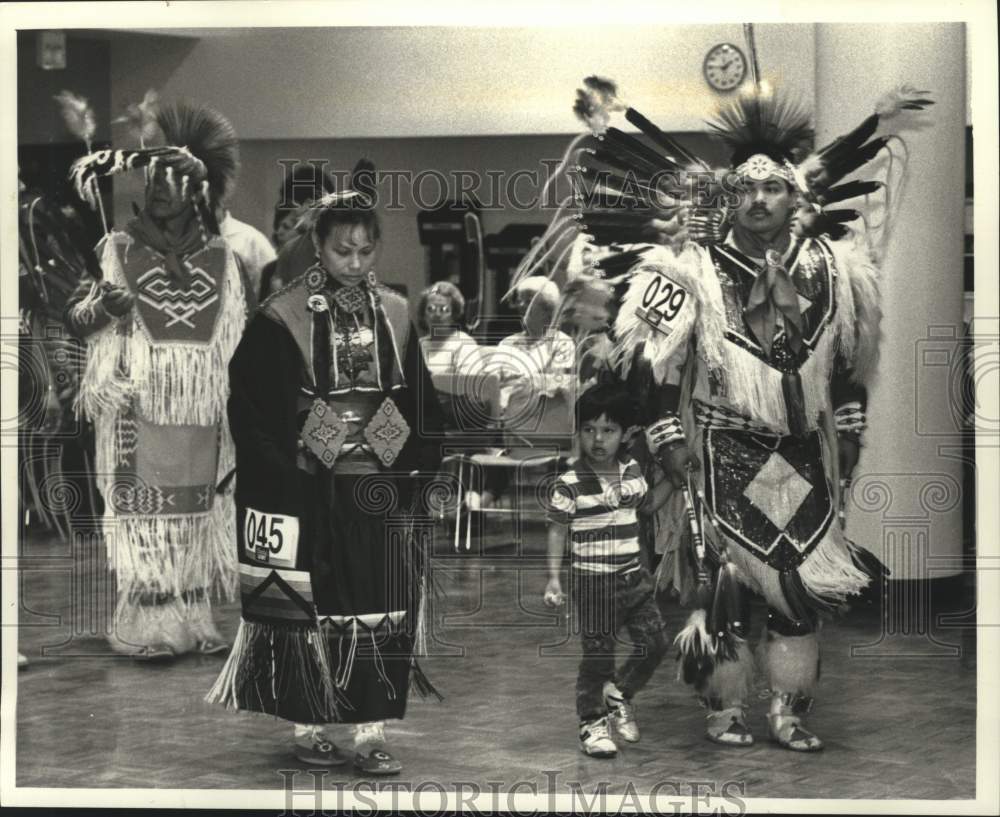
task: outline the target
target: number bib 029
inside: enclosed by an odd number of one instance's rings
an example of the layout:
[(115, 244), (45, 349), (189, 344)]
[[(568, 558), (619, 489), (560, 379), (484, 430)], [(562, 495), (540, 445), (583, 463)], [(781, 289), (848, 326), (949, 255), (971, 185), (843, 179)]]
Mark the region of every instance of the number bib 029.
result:
[(667, 335), (688, 306), (689, 297), (687, 292), (680, 284), (659, 272), (655, 272), (651, 277), (642, 297), (641, 306), (636, 306), (636, 315), (658, 331)]
[(250, 558), (280, 567), (295, 568), (299, 536), (299, 521), (297, 517), (287, 516), (264, 512), (248, 507), (245, 514), (243, 531), (245, 551)]

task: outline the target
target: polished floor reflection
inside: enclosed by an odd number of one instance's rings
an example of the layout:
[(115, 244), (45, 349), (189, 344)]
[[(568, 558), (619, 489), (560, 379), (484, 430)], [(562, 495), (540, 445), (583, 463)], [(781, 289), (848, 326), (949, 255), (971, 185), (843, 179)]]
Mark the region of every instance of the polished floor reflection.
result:
[[(927, 635), (916, 620), (903, 632), (883, 633), (880, 603), (862, 605), (824, 632), (823, 682), (810, 725), (828, 744), (819, 755), (795, 755), (766, 741), (765, 700), (757, 701), (749, 718), (759, 743), (745, 750), (718, 748), (702, 739), (704, 712), (675, 678), (674, 661), (668, 660), (637, 700), (642, 739), (609, 761), (586, 758), (577, 750), (574, 715), (575, 643), (567, 634), (567, 620), (546, 610), (540, 600), (545, 581), (544, 529), (536, 523), (520, 531), (521, 546), (510, 546), (511, 534), (502, 528), (475, 539), (489, 546), (476, 552), (453, 553), (453, 537), (440, 528), (434, 568), (445, 595), (435, 612), (435, 656), (425, 659), (425, 669), (447, 698), (442, 704), (412, 696), (406, 720), (387, 727), (394, 751), (405, 764), (402, 781), (432, 781), (449, 788), (456, 782), (532, 782), (543, 792), (551, 780), (587, 788), (609, 780), (609, 792), (648, 791), (663, 781), (738, 781), (748, 797), (885, 798), (964, 798), (974, 796), (976, 687), (970, 625), (961, 615), (962, 603), (931, 598), (934, 609)], [(232, 713), (202, 702), (222, 663), (221, 658), (185, 657), (167, 666), (142, 665), (109, 654), (100, 635), (109, 617), (101, 549), (81, 543), (72, 548), (42, 536), (28, 536), (23, 547), (19, 646), (32, 663), (17, 675), (17, 782), (19, 786), (110, 788), (281, 788), (281, 770), (306, 769), (290, 753), (290, 726), (265, 716)], [(221, 609), (226, 635), (236, 632), (238, 605)], [(331, 787), (355, 775), (347, 767), (331, 769), (324, 782)], [(679, 628), (684, 614), (674, 606), (667, 609), (671, 635)]]

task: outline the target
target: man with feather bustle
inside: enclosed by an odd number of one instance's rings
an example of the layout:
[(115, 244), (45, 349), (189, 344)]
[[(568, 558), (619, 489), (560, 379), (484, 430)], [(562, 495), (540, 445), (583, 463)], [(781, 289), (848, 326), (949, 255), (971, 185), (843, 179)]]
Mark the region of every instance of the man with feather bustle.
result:
[[(638, 395), (652, 474), (672, 487), (654, 524), (660, 590), (672, 590), (697, 607), (676, 639), (683, 674), (708, 710), (707, 738), (722, 745), (747, 746), (755, 742), (745, 717), (754, 683), (746, 589), (763, 597), (768, 607), (765, 637), (758, 650), (770, 693), (769, 736), (787, 750), (810, 752), (823, 748), (821, 739), (803, 726), (819, 677), (820, 620), (844, 608), (882, 569), (875, 558), (845, 538), (841, 508), (865, 428), (866, 389), (877, 360), (880, 315), (877, 271), (890, 219), (871, 231), (860, 228), (863, 208), (882, 205), (889, 216), (885, 182), (848, 179), (900, 139), (875, 132), (903, 110), (919, 110), (931, 104), (925, 93), (904, 86), (888, 94), (857, 129), (801, 160), (812, 136), (806, 113), (759, 85), (722, 108), (710, 127), (732, 153), (730, 167), (715, 170), (621, 100), (613, 82), (591, 76), (579, 92), (575, 110), (592, 131), (572, 144), (564, 164), (592, 186), (576, 195), (578, 232), (601, 259), (583, 274), (610, 281), (623, 292), (612, 331), (608, 367)], [(609, 124), (619, 112), (643, 134), (636, 137)], [(566, 236), (567, 226), (557, 219), (547, 239)]]

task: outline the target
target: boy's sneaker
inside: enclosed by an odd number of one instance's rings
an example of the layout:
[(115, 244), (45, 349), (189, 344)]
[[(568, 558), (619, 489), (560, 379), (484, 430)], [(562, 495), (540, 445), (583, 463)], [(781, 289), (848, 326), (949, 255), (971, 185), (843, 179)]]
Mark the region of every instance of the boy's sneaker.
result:
[(634, 743), (640, 741), (640, 734), (635, 715), (635, 708), (631, 701), (625, 697), (613, 683), (608, 682), (604, 686), (604, 700), (609, 712), (609, 720), (617, 732), (623, 740)]
[(606, 758), (615, 757), (617, 753), (617, 747), (610, 735), (608, 720), (608, 716), (606, 715), (595, 720), (581, 724), (579, 734), (580, 748), (583, 753), (592, 757)]

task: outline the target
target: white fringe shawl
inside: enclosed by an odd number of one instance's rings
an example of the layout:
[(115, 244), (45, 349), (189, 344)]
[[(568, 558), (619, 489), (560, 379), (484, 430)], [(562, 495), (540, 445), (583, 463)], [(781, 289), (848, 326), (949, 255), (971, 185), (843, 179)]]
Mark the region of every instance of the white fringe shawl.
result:
[[(850, 597), (860, 594), (869, 583), (869, 577), (854, 562), (850, 551), (856, 546), (843, 536), (835, 520), (821, 540), (797, 568), (798, 574), (808, 595), (822, 605), (839, 606), (846, 603)], [(728, 543), (727, 551), (730, 559), (736, 566), (738, 579), (750, 589), (764, 597), (768, 604), (793, 620), (796, 616), (786, 601), (780, 582), (779, 572), (762, 561), (725, 534), (719, 533)]]
[[(732, 408), (783, 435), (789, 434), (789, 425), (782, 385), (782, 374), (748, 351), (727, 341), (722, 358), (722, 365), (716, 373), (722, 384), (721, 396)], [(799, 371), (809, 429), (817, 428), (821, 414), (829, 409), (829, 388), (836, 341), (832, 327), (828, 327)]]
[(853, 378), (863, 385), (871, 380), (878, 363), (882, 313), (880, 306), (879, 272), (864, 241), (855, 233), (848, 237), (828, 244), (836, 268), (837, 334), (840, 350), (853, 369)]
[[(613, 356), (615, 365), (626, 377), (636, 348), (643, 342), (643, 355), (651, 364), (654, 377), (658, 383), (665, 382), (672, 358), (676, 361), (697, 327), (697, 351), (706, 366), (723, 385), (722, 398), (733, 408), (782, 434), (790, 433), (782, 385), (782, 373), (725, 338), (726, 314), (721, 285), (710, 254), (690, 243), (678, 255), (664, 246), (650, 253), (636, 266), (615, 325), (617, 343)], [(695, 301), (696, 309), (687, 309), (667, 335), (656, 330), (635, 314), (647, 287), (657, 272), (662, 272), (686, 288)], [(839, 326), (827, 328), (799, 372), (810, 426), (816, 428), (820, 414), (829, 407), (829, 382)], [(838, 310), (838, 319), (853, 327), (853, 299)]]
[[(610, 360), (625, 378), (628, 374), (637, 348), (643, 345), (643, 355), (651, 364), (654, 377), (660, 384), (665, 380), (671, 359), (687, 346), (695, 326), (700, 326), (699, 349), (710, 366), (721, 357), (725, 313), (716, 310), (721, 304), (721, 291), (709, 257), (694, 245), (689, 243), (678, 252), (668, 247), (659, 246), (648, 252), (630, 272), (631, 280), (615, 322), (616, 343)], [(666, 335), (635, 314), (642, 307), (642, 299), (650, 283), (659, 272), (686, 288), (690, 301)], [(709, 291), (713, 285), (719, 292), (717, 297)]]
[(204, 589), (212, 595), (230, 601), (234, 599), (238, 581), (234, 544), (236, 540), (235, 511), (231, 496), (216, 496), (210, 512), (199, 515), (144, 515), (118, 514), (110, 507), (103, 518), (109, 564), (116, 574), (119, 595), (127, 595), (152, 591), (177, 595), (187, 591)]
[[(246, 301), (235, 257), (228, 251), (220, 295), (222, 303), (212, 338), (208, 343), (156, 342), (150, 337), (136, 309), (122, 322), (114, 321), (89, 337), (86, 366), (81, 381), (78, 404), (93, 421), (120, 410), (130, 397), (136, 400), (138, 413), (154, 423), (209, 425), (216, 423), (224, 415), (229, 392), (227, 366), (242, 335), (245, 322)], [(111, 284), (127, 287), (116, 249), (122, 245), (126, 254), (135, 240), (125, 233), (113, 232), (104, 241), (101, 263), (105, 278)]]

